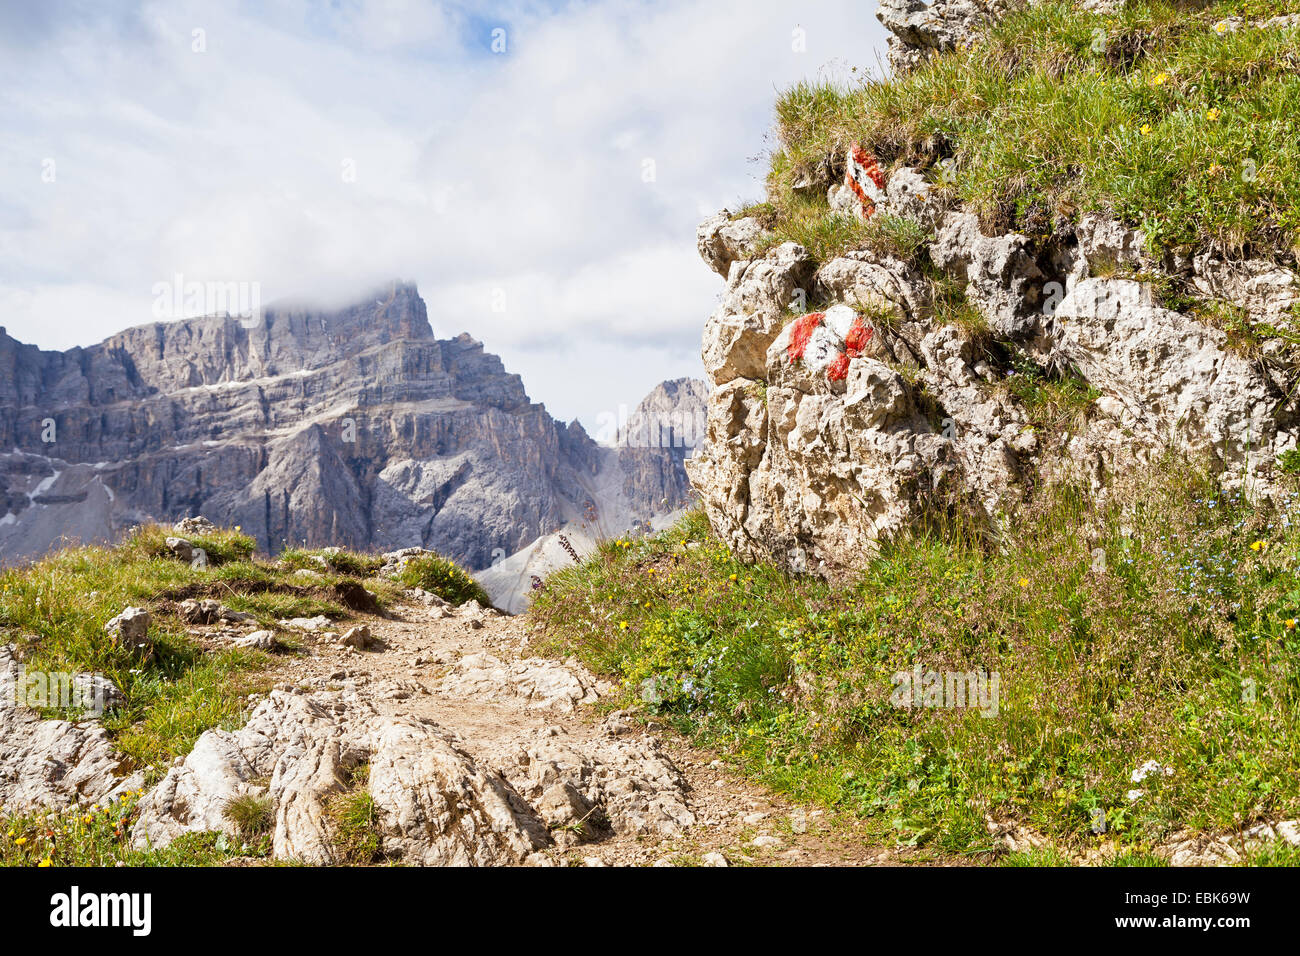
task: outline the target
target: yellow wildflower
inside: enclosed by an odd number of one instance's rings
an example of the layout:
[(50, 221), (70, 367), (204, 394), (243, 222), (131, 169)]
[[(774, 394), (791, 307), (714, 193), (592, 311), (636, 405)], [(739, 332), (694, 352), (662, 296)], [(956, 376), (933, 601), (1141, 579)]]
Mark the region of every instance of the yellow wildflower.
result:
[(1154, 77), (1152, 81), (1152, 85), (1157, 86), (1163, 86), (1169, 79), (1169, 75), (1165, 72), (1161, 72)]
[(1019, 579), (1018, 583), (1021, 588), (1026, 588), (1030, 585), (1029, 579), (1023, 577)]
[(1290, 618), (1285, 621), (1285, 625), (1287, 630), (1293, 630), (1296, 628), (1297, 622), (1295, 618)]
[(1218, 119), (1221, 114), (1219, 110), (1215, 108), (1211, 108), (1207, 113), (1208, 120), (1214, 121)]
[(24, 846), (28, 841), (28, 837), (20, 837), (15, 840), (15, 844), (18, 846)]
[(1251, 543), (1250, 548), (1252, 551), (1259, 552), (1266, 550), (1268, 545), (1266, 541), (1262, 540), (1257, 540)]
[(1143, 135), (1149, 135), (1152, 129), (1151, 124), (1144, 124), (1140, 129), (1140, 133)]
[(624, 620), (619, 622), (620, 629), (627, 629), (629, 625), (627, 621)]

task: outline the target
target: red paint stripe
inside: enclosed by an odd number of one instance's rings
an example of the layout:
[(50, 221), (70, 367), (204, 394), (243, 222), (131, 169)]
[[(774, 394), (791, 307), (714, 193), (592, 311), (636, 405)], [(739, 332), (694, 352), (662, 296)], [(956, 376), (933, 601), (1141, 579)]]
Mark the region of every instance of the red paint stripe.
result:
[(850, 359), (846, 353), (841, 352), (828, 368), (827, 376), (830, 381), (836, 381), (846, 379), (848, 371)]
[(794, 325), (787, 351), (789, 360), (793, 362), (802, 358), (814, 330), (820, 325), (824, 318), (824, 312), (813, 312), (796, 319)]
[(852, 152), (852, 157), (854, 162), (863, 169), (866, 174), (878, 188), (883, 190), (885, 186), (885, 176), (876, 158), (859, 145), (854, 145)]
[(873, 336), (874, 329), (866, 325), (862, 316), (858, 316), (846, 337), (845, 341), (846, 353), (851, 358), (856, 358), (861, 354)]

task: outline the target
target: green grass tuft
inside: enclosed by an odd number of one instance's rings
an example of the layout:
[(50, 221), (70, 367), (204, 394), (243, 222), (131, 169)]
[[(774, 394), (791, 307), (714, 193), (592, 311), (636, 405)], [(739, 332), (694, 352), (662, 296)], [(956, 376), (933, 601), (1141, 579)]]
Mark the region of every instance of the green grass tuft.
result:
[(105, 867), (124, 866), (223, 866), (239, 858), (266, 858), (270, 851), (269, 840), (264, 833), (242, 845), (216, 832), (184, 834), (164, 849), (142, 851), (131, 848), (131, 830), (138, 818), (138, 793), (132, 793), (113, 803), (69, 807), (54, 811), (0, 815), (0, 866)]
[(374, 800), (367, 789), (369, 770), (368, 765), (362, 764), (352, 770), (349, 776), (348, 791), (337, 795), (329, 802), (326, 812), (334, 827), (333, 838), (334, 845), (343, 862), (352, 865), (369, 865), (383, 861), (382, 840), (377, 828), (377, 812)]
[(424, 589), (438, 595), (453, 604), (458, 605), (474, 600), (484, 607), (492, 607), (490, 598), (481, 586), (466, 572), (453, 562), (438, 555), (422, 555), (409, 560), (396, 579), (407, 587)]
[(375, 574), (384, 564), (383, 558), (377, 555), (341, 549), (329, 553), (324, 549), (307, 550), (294, 548), (283, 551), (279, 556), (279, 560), (285, 567), (293, 569), (306, 569), (323, 572), (330, 569), (342, 574), (354, 577), (365, 577)]
[(270, 831), (274, 824), (274, 806), (268, 796), (248, 793), (231, 799), (225, 805), (224, 814), (245, 841), (261, 836)]

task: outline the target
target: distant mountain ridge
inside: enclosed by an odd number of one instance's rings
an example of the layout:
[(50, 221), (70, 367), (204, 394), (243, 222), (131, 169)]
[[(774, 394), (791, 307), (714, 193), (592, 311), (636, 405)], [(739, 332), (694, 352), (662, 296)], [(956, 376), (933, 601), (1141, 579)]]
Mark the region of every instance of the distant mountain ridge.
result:
[(477, 571), (592, 510), (639, 522), (681, 506), (690, 493), (678, 448), (624, 450), (597, 445), (578, 423), (563, 424), (529, 399), (521, 380), (468, 334), (438, 340), (414, 284), (398, 282), (339, 310), (284, 304), (268, 306), (259, 320), (213, 316), (137, 326), (90, 347), (51, 352), (18, 342), (0, 328), (0, 449), (0, 544), (0, 558), (10, 562), (38, 555), (66, 540), (111, 540), (127, 527), (149, 518), (168, 521), (199, 512), (221, 524), (240, 526), (273, 554), (286, 545), (334, 545), (379, 550), (417, 545), (436, 549)]

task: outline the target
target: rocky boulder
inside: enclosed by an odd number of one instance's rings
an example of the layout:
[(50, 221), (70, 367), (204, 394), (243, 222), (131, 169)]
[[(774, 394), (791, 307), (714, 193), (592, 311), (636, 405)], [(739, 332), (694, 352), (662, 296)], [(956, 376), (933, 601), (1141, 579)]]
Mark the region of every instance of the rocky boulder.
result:
[(137, 607), (128, 607), (105, 624), (105, 631), (114, 641), (138, 650), (148, 652), (153, 647), (148, 633), (153, 619), (147, 610)]

